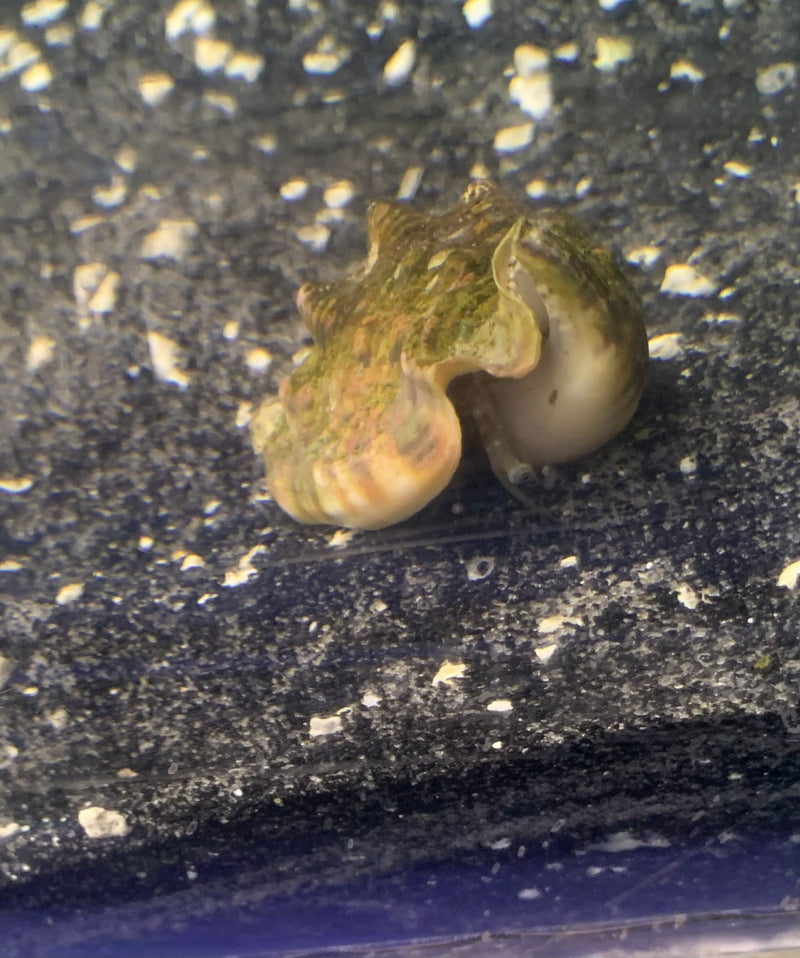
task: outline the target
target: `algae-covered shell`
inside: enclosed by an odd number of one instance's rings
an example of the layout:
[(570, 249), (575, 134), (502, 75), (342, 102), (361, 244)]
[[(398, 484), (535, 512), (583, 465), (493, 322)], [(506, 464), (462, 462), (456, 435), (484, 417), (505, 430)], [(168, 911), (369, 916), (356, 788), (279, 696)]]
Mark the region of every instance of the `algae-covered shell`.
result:
[(252, 427), (254, 447), (264, 454), (269, 488), (280, 506), (297, 519), (373, 530), (400, 521), (417, 512), (449, 483), (461, 455), (461, 425), (450, 393), (457, 391), (460, 414), (473, 416), (494, 469), (503, 480), (514, 482), (532, 468), (577, 457), (597, 448), (623, 428), (633, 414), (643, 387), (647, 363), (647, 342), (637, 295), (606, 250), (595, 247), (577, 221), (560, 213), (535, 214), (486, 181), (473, 182), (453, 208), (439, 215), (426, 215), (387, 201), (373, 204), (368, 213), (369, 254), (360, 272), (329, 284), (306, 284), (298, 293), (298, 305), (315, 343), (307, 358), (282, 384), (277, 398), (266, 399), (257, 412)]

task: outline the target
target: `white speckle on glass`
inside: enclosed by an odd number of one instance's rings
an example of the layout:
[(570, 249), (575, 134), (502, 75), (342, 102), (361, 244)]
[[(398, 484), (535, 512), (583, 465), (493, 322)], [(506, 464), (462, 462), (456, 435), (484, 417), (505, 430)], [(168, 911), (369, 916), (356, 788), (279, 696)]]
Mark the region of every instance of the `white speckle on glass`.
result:
[(225, 66), (225, 75), (231, 79), (238, 79), (252, 84), (264, 70), (264, 58), (258, 54), (241, 51), (235, 51), (228, 60)]
[(247, 351), (244, 359), (250, 373), (254, 375), (260, 375), (266, 372), (272, 364), (273, 358), (272, 353), (264, 347), (253, 347)]
[(21, 11), (21, 18), (24, 25), (31, 27), (42, 27), (59, 19), (66, 11), (68, 7), (68, 0), (35, 0), (24, 5)]
[(254, 138), (251, 142), (254, 147), (263, 153), (268, 155), (274, 153), (277, 148), (277, 136), (273, 133), (264, 133)]
[(309, 184), (304, 178), (296, 177), (287, 181), (282, 184), (279, 191), (282, 198), (288, 202), (293, 202), (304, 198), (308, 194)]
[(586, 196), (591, 189), (593, 181), (591, 177), (585, 176), (579, 180), (575, 187), (575, 196), (578, 198), (582, 198)]
[(680, 356), (683, 352), (683, 337), (681, 333), (674, 332), (672, 333), (665, 333), (651, 338), (648, 343), (649, 355), (652, 360), (670, 360)]
[(758, 71), (756, 78), (756, 86), (760, 94), (767, 96), (772, 96), (782, 92), (795, 82), (797, 71), (796, 66), (790, 62), (780, 62)]
[(154, 375), (161, 381), (178, 386), (180, 389), (184, 389), (189, 385), (190, 379), (188, 375), (181, 367), (181, 350), (173, 340), (156, 331), (148, 331), (147, 339)]
[(691, 83), (698, 83), (705, 79), (706, 74), (692, 63), (685, 59), (680, 59), (672, 63), (670, 70), (670, 80), (685, 80)]
[(55, 600), (57, 604), (62, 606), (71, 604), (79, 600), (83, 596), (84, 588), (84, 584), (80, 582), (73, 582), (62, 587), (58, 592)]
[(520, 77), (529, 77), (546, 71), (549, 64), (549, 54), (546, 49), (532, 44), (525, 43), (517, 46), (514, 51), (513, 56), (514, 71)]
[(233, 53), (233, 48), (230, 42), (209, 36), (200, 36), (195, 39), (194, 48), (194, 61), (199, 70), (207, 75), (222, 70)]
[(314, 716), (309, 720), (309, 735), (313, 738), (331, 735), (341, 732), (343, 728), (341, 717), (338, 714), (324, 717)]
[(731, 160), (724, 163), (723, 168), (726, 173), (735, 178), (747, 178), (751, 176), (753, 169), (751, 165), (741, 161)]
[(50, 363), (54, 359), (55, 353), (56, 341), (48, 335), (41, 334), (33, 337), (27, 349), (26, 362), (26, 368), (30, 371), (35, 371)]
[(647, 268), (654, 264), (658, 259), (660, 255), (660, 250), (657, 246), (647, 245), (632, 249), (626, 255), (626, 260), (633, 265), (643, 268)]
[(154, 231), (146, 235), (142, 243), (140, 254), (142, 259), (149, 260), (164, 258), (178, 261), (182, 260), (190, 248), (191, 242), (197, 234), (198, 230), (197, 224), (193, 220), (187, 219), (176, 220), (172, 219), (162, 219)]
[(612, 36), (600, 35), (595, 42), (595, 52), (594, 67), (601, 72), (610, 72), (616, 69), (620, 64), (630, 61), (633, 57), (633, 43), (628, 37), (620, 36)]
[(544, 72), (530, 75), (521, 75), (513, 77), (509, 84), (509, 95), (511, 100), (519, 105), (520, 109), (536, 120), (541, 120), (552, 110), (553, 101), (550, 73)]
[(320, 40), (315, 49), (306, 53), (303, 57), (303, 66), (306, 72), (311, 75), (330, 75), (338, 71), (343, 64), (350, 58), (350, 50), (346, 46), (339, 44), (333, 36), (325, 35)]
[(557, 643), (549, 643), (534, 648), (534, 653), (541, 664), (547, 664), (557, 650), (558, 646)]
[(672, 295), (695, 297), (712, 295), (716, 289), (716, 285), (692, 266), (688, 264), (672, 264), (667, 269), (659, 291)]
[(332, 209), (339, 209), (348, 205), (355, 195), (355, 189), (353, 184), (348, 180), (341, 180), (332, 184), (325, 189), (323, 196), (323, 200), (326, 206)]
[(553, 54), (554, 58), (561, 62), (570, 63), (577, 61), (579, 53), (579, 48), (577, 43), (573, 41), (569, 41), (557, 47)]
[(246, 583), (250, 578), (258, 573), (258, 570), (253, 566), (252, 561), (254, 557), (266, 551), (264, 546), (259, 545), (254, 547), (243, 556), (239, 560), (236, 566), (226, 572), (223, 581), (223, 586), (227, 588), (234, 588)]
[(133, 172), (136, 168), (138, 156), (136, 149), (131, 146), (126, 144), (119, 148), (114, 155), (114, 160), (118, 167), (124, 172), (129, 174)]
[(167, 15), (165, 23), (165, 33), (168, 40), (173, 42), (186, 33), (201, 35), (207, 33), (215, 24), (215, 12), (208, 0), (180, 0), (173, 7)]
[(416, 45), (414, 39), (405, 39), (400, 45), (384, 66), (383, 73), (383, 80), (388, 87), (397, 87), (403, 84), (410, 76), (416, 63)]
[(37, 47), (28, 41), (23, 39), (13, 30), (0, 28), (0, 80), (13, 75), (22, 71), (39, 60), (41, 55)]
[(522, 900), (535, 900), (540, 898), (542, 894), (538, 888), (534, 887), (522, 888), (517, 894), (517, 897)]
[(28, 477), (16, 477), (6, 476), (0, 478), (0, 492), (12, 495), (22, 494), (31, 489), (34, 483), (32, 478)]
[(229, 116), (234, 116), (237, 109), (237, 99), (231, 95), (217, 91), (205, 91), (202, 97), (203, 102), (214, 109)]
[(540, 199), (547, 195), (548, 189), (547, 182), (543, 179), (532, 179), (527, 184), (525, 188), (527, 195), (532, 199)]
[(355, 531), (351, 529), (337, 529), (329, 539), (327, 543), (327, 547), (333, 549), (340, 549), (346, 547), (352, 540), (355, 535)]
[(330, 237), (330, 231), (328, 227), (321, 223), (315, 223), (299, 227), (296, 231), (297, 238), (302, 244), (307, 246), (315, 252), (322, 252), (326, 247)]
[(560, 630), (566, 626), (581, 626), (584, 624), (582, 618), (565, 615), (554, 615), (543, 618), (538, 625), (538, 633), (546, 635), (551, 634)]
[(796, 560), (784, 567), (779, 576), (777, 582), (778, 586), (787, 588), (791, 590), (795, 589), (800, 579), (800, 560)]
[(492, 0), (465, 0), (462, 9), (462, 13), (471, 29), (479, 29), (492, 15), (493, 11), (493, 5)]
[(174, 89), (174, 81), (168, 74), (162, 71), (153, 71), (142, 75), (139, 80), (139, 89), (140, 95), (146, 104), (153, 107), (160, 105)]
[(102, 262), (94, 262), (76, 267), (73, 274), (73, 291), (79, 311), (82, 315), (90, 314), (103, 315), (113, 312), (116, 305), (117, 292), (120, 278), (118, 273)]
[(78, 26), (83, 30), (90, 32), (98, 30), (102, 24), (103, 17), (111, 4), (111, 0), (88, 0), (78, 18)]
[(110, 184), (96, 187), (92, 190), (92, 199), (95, 204), (103, 208), (108, 209), (114, 208), (120, 205), (125, 199), (127, 192), (127, 184), (125, 180), (122, 176), (112, 176)]
[(677, 590), (677, 596), (679, 603), (689, 610), (694, 610), (700, 602), (697, 593), (687, 583), (681, 583)]
[(497, 699), (488, 703), (486, 707), (487, 711), (498, 713), (506, 713), (513, 710), (513, 703), (508, 699)]
[(253, 414), (253, 406), (252, 402), (246, 401), (241, 401), (237, 407), (234, 422), (236, 429), (244, 429), (250, 424)]
[(38, 92), (48, 87), (52, 81), (53, 75), (51, 69), (47, 63), (40, 61), (26, 68), (20, 77), (20, 87), (27, 92)]
[(75, 26), (69, 22), (63, 22), (61, 23), (56, 23), (46, 28), (44, 35), (45, 43), (51, 47), (67, 47), (73, 42), (75, 33)]
[(94, 839), (112, 837), (122, 837), (128, 834), (129, 828), (123, 815), (117, 811), (97, 806), (93, 806), (82, 809), (78, 814), (78, 821), (89, 839)]
[(494, 138), (494, 149), (499, 153), (511, 153), (519, 151), (530, 145), (533, 140), (534, 128), (534, 123), (525, 123), (504, 128), (498, 131)]
[(467, 671), (467, 667), (464, 663), (452, 662), (445, 659), (431, 682), (434, 687), (442, 684), (450, 686), (457, 679), (463, 678)]
[(486, 578), (494, 571), (495, 565), (495, 559), (490, 556), (478, 556), (469, 560), (466, 564), (467, 578), (471, 581), (478, 581)]

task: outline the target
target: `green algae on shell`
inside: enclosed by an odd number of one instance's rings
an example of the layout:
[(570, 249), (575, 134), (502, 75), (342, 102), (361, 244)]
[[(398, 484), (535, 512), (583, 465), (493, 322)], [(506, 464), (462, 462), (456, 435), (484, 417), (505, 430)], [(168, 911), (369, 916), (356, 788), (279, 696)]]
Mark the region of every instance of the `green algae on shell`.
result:
[(400, 521), (416, 513), (447, 485), (461, 457), (461, 425), (447, 387), (456, 379), (459, 412), (473, 416), (494, 470), (506, 482), (515, 483), (535, 467), (575, 459), (603, 445), (628, 423), (642, 393), (648, 360), (646, 336), (637, 295), (606, 249), (596, 247), (576, 219), (558, 212), (535, 213), (486, 181), (474, 181), (451, 210), (431, 216), (391, 202), (376, 202), (368, 212), (369, 252), (357, 274), (331, 283), (305, 284), (296, 301), (315, 343), (305, 360), (258, 409), (252, 423), (253, 447), (264, 455), (268, 487), (280, 507), (300, 521), (374, 530)]

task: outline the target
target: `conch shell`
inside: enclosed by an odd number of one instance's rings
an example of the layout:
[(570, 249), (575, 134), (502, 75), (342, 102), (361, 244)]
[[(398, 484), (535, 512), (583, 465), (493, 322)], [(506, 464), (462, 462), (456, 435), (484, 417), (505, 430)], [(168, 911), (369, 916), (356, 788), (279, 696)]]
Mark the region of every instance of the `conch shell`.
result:
[(562, 213), (533, 213), (488, 182), (474, 181), (451, 210), (433, 217), (390, 202), (376, 202), (368, 212), (369, 253), (358, 274), (332, 283), (305, 284), (296, 301), (315, 343), (306, 359), (259, 408), (251, 424), (254, 448), (264, 454), (268, 486), (278, 504), (298, 521), (378, 529), (413, 516), (447, 485), (461, 457), (461, 427), (453, 398), (462, 415), (473, 415), (494, 471), (507, 483), (518, 482), (533, 468), (579, 457), (601, 446), (628, 424), (642, 392), (649, 358), (638, 296), (606, 250), (594, 246), (581, 225)]

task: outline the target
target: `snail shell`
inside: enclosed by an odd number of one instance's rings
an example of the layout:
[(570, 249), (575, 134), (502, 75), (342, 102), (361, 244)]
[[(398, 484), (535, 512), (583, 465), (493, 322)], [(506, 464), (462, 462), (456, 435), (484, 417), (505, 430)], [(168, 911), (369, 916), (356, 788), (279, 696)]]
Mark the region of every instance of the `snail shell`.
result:
[(473, 415), (494, 471), (506, 482), (516, 483), (535, 467), (580, 457), (604, 444), (629, 422), (643, 390), (648, 358), (646, 336), (637, 295), (606, 250), (595, 247), (579, 223), (560, 213), (533, 214), (487, 181), (475, 181), (451, 210), (432, 217), (386, 201), (373, 204), (368, 212), (369, 253), (359, 274), (331, 283), (303, 285), (296, 301), (315, 343), (307, 359), (281, 385), (278, 397), (264, 400), (252, 423), (253, 446), (265, 456), (268, 486), (279, 505), (297, 519), (373, 530), (413, 516), (448, 484), (461, 456), (461, 428), (449, 385), (462, 415)]

